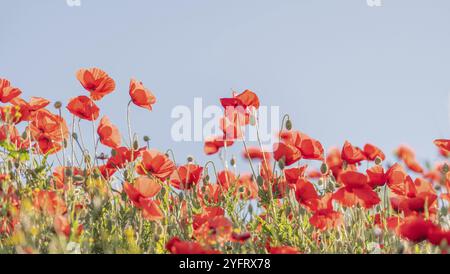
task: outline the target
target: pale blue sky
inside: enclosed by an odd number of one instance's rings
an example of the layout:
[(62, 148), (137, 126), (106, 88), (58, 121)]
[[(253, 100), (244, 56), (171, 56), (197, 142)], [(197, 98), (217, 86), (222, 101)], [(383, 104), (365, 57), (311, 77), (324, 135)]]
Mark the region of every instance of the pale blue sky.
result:
[(346, 138), (357, 146), (371, 141), (389, 153), (400, 143), (407, 143), (415, 148), (421, 160), (436, 156), (432, 140), (450, 136), (449, 108), (450, 76), (450, 1), (445, 0), (384, 0), (382, 8), (369, 8), (364, 0), (293, 0), (289, 1), (241, 0), (214, 1), (208, 0), (170, 0), (160, 1), (138, 0), (121, 1), (101, 0), (83, 0), (80, 8), (69, 8), (64, 0), (1, 0), (0, 5), (0, 77), (6, 77), (23, 90), (25, 98), (36, 95), (62, 101), (85, 92), (75, 78), (76, 69), (97, 66), (108, 72), (117, 81), (117, 91), (99, 103), (103, 112), (126, 133), (125, 115), (130, 77), (136, 77), (153, 90), (158, 100), (153, 112), (133, 108), (133, 126), (141, 135), (148, 134), (152, 138), (153, 146), (163, 149), (172, 147), (180, 160), (191, 154), (204, 162), (201, 143), (173, 143), (169, 132), (173, 123), (170, 114), (173, 107), (179, 104), (193, 106), (193, 97), (202, 97), (205, 104), (218, 104), (219, 98), (229, 96), (231, 89), (252, 89), (259, 95), (263, 105), (280, 105), (282, 113), (290, 113), (295, 127), (320, 140), (327, 147), (342, 144)]

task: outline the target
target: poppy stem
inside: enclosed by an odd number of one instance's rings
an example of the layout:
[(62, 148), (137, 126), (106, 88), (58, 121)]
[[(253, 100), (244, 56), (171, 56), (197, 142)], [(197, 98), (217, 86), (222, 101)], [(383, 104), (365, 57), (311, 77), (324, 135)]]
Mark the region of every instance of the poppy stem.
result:
[(130, 100), (127, 106), (127, 120), (128, 132), (130, 143), (130, 148), (134, 147), (133, 146), (133, 141), (132, 134), (131, 123), (130, 119), (131, 120), (130, 116), (131, 114), (131, 106), (132, 100)]

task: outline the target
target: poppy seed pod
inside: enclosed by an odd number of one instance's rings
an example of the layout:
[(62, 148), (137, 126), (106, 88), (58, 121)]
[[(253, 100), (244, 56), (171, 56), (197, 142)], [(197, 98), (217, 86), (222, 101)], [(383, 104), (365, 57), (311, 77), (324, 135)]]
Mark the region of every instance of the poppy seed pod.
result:
[(62, 103), (60, 101), (56, 101), (54, 104), (54, 108), (56, 109), (60, 109), (62, 107)]
[(143, 137), (144, 142), (149, 142), (150, 141), (150, 137), (146, 136)]
[(288, 119), (285, 124), (285, 128), (288, 130), (291, 130), (293, 126), (292, 123), (293, 122), (289, 119)]
[(447, 163), (445, 163), (442, 168), (442, 172), (444, 175), (448, 173), (449, 169), (449, 165), (448, 167)]
[(193, 156), (188, 156), (187, 158), (187, 162), (190, 163), (192, 163), (194, 160)]

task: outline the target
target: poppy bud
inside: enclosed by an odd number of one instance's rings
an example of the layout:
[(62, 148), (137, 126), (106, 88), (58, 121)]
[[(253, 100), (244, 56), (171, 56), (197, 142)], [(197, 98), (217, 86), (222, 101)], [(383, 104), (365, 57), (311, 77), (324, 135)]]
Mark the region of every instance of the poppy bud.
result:
[(150, 137), (146, 136), (143, 137), (144, 142), (149, 142), (150, 141)]
[(289, 119), (288, 119), (285, 124), (285, 126), (287, 130), (291, 130), (293, 126), (292, 123), (293, 122)]
[(62, 107), (62, 103), (60, 101), (56, 101), (54, 104), (54, 108), (56, 109), (60, 109)]
[(65, 171), (65, 175), (68, 177), (71, 177), (73, 173), (71, 168), (67, 168)]
[(445, 163), (442, 168), (442, 171), (444, 175), (448, 173), (449, 169), (449, 165), (448, 167), (447, 163)]
[(160, 192), (162, 196), (165, 196), (166, 192), (166, 189), (165, 188), (161, 188)]
[(72, 134), (72, 138), (76, 140), (78, 140), (78, 136), (77, 133), (73, 132)]
[(263, 176), (258, 176), (257, 179), (257, 183), (261, 188), (263, 186), (264, 180), (262, 177)]
[(236, 158), (233, 156), (230, 161), (230, 165), (234, 167), (236, 166)]
[(320, 166), (320, 170), (322, 174), (322, 175), (326, 175), (328, 172), (328, 167), (326, 163), (322, 163), (321, 168)]
[(24, 131), (21, 136), (22, 139), (27, 139), (28, 137), (28, 132), (26, 131)]
[(248, 211), (251, 215), (253, 212), (253, 207), (250, 203), (248, 207)]
[(251, 115), (250, 116), (250, 121), (249, 119), (250, 125), (255, 126), (256, 124), (256, 118), (253, 114)]
[(128, 173), (129, 175), (128, 170), (126, 170), (123, 172), (123, 176), (126, 180), (128, 177)]
[(137, 140), (136, 139), (133, 143), (133, 149), (136, 150), (139, 148), (139, 144)]
[(204, 179), (205, 179), (206, 182), (209, 182), (210, 178), (209, 174), (208, 176), (207, 174)]
[(194, 160), (193, 156), (188, 156), (187, 158), (187, 162), (190, 163), (192, 163)]
[(381, 165), (382, 164), (382, 160), (378, 155), (375, 160), (375, 164), (377, 165)]
[(278, 161), (278, 165), (281, 170), (284, 170), (285, 166), (285, 161), (284, 156)]
[(84, 177), (80, 175), (76, 175), (73, 177), (74, 181), (79, 182), (80, 182), (84, 181)]

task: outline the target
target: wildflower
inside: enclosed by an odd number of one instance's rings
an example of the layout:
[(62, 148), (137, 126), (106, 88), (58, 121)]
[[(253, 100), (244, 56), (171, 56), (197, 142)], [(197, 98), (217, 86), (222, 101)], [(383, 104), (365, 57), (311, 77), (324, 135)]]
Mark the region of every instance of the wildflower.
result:
[(142, 158), (141, 162), (137, 165), (137, 172), (142, 175), (144, 175), (148, 173), (162, 180), (169, 178), (172, 173), (175, 169), (175, 164), (165, 155), (155, 150), (144, 150), (142, 153)]
[(342, 159), (348, 163), (349, 164), (356, 164), (361, 162), (362, 161), (366, 160), (366, 157), (361, 149), (358, 148), (353, 146), (350, 142), (346, 141), (343, 147), (342, 152)]
[(130, 82), (129, 93), (131, 97), (132, 102), (136, 105), (140, 107), (145, 108), (151, 111), (152, 109), (152, 105), (156, 103), (156, 98), (149, 89), (145, 88), (142, 82), (132, 79)]
[(9, 80), (0, 78), (0, 102), (4, 103), (8, 103), (9, 102), (13, 99), (17, 97), (22, 93), (20, 89), (11, 86), (11, 84)]
[(222, 148), (226, 146), (228, 147), (232, 145), (233, 145), (234, 141), (225, 139), (223, 136), (220, 136), (216, 137), (208, 138), (205, 143), (204, 147), (204, 151), (206, 155), (212, 155), (217, 153)]
[(177, 168), (177, 171), (173, 172), (171, 176), (170, 181), (171, 185), (180, 190), (190, 189), (198, 183), (202, 177), (203, 169), (204, 168), (197, 165), (191, 164), (186, 164), (188, 165), (181, 166)]
[(121, 138), (120, 133), (117, 127), (112, 124), (107, 116), (104, 116), (100, 121), (99, 126), (98, 124), (97, 132), (100, 138), (100, 141), (102, 144), (111, 148), (116, 148), (120, 146), (121, 144)]
[(67, 106), (67, 109), (74, 115), (81, 119), (92, 121), (96, 120), (99, 116), (99, 109), (95, 104), (89, 97), (85, 96), (77, 96), (79, 97), (72, 98)]
[(380, 202), (380, 199), (376, 193), (372, 189), (368, 182), (368, 177), (364, 174), (354, 171), (346, 171), (341, 173), (339, 177), (339, 181), (344, 185), (333, 194), (333, 199), (345, 206), (350, 207), (356, 206), (358, 204), (366, 208), (371, 208)]
[(109, 77), (107, 73), (100, 69), (96, 68), (89, 69), (80, 69), (76, 74), (77, 79), (79, 80), (81, 84), (86, 90), (90, 92), (91, 98), (96, 101), (101, 99), (108, 94), (109, 94), (115, 90), (115, 83), (113, 79)]

